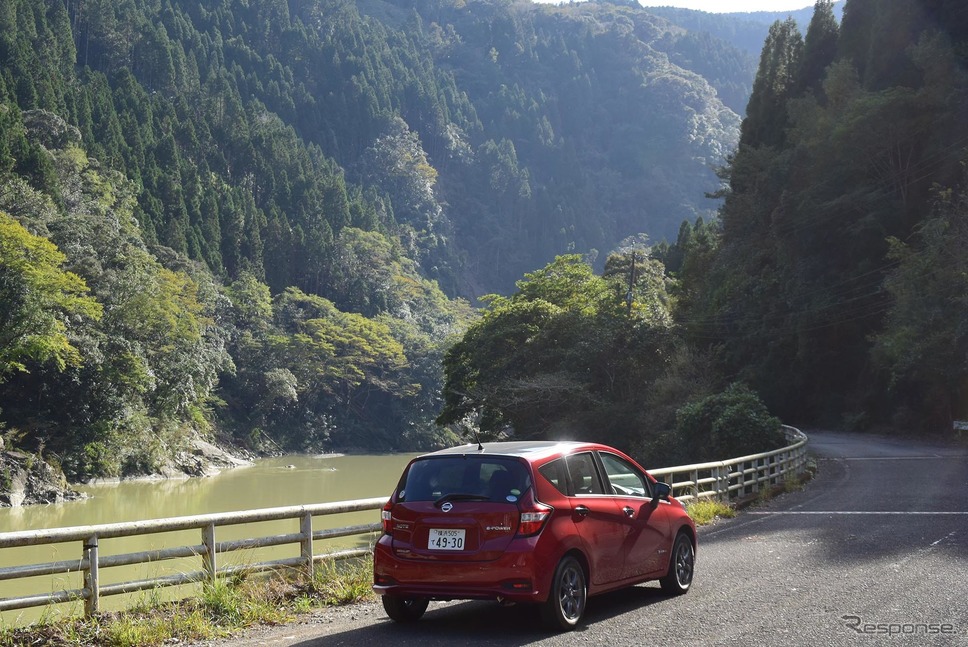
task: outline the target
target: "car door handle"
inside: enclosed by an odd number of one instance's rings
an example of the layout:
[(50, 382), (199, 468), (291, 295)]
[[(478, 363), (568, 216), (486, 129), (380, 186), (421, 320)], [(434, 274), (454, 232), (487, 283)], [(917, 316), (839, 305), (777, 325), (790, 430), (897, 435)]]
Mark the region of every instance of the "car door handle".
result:
[(623, 509), (624, 513), (630, 518), (633, 518), (635, 513), (634, 509), (626, 505)]
[(582, 517), (588, 516), (589, 510), (585, 505), (580, 505), (575, 507), (575, 513)]

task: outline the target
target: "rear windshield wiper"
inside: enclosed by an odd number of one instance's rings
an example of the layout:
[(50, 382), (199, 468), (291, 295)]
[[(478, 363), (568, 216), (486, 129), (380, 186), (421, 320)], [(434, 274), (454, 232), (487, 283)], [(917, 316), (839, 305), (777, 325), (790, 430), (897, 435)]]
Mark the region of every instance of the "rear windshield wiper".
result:
[(450, 493), (440, 497), (434, 501), (434, 506), (438, 508), (446, 501), (453, 501), (457, 500), (462, 501), (487, 501), (491, 499), (488, 496), (479, 494), (461, 493)]

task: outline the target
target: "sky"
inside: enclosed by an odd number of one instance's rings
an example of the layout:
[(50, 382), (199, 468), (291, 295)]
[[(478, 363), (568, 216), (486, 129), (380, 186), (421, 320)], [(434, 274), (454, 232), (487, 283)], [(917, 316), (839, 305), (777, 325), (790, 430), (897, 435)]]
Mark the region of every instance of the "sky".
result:
[(638, 0), (644, 6), (673, 6), (683, 8), (700, 10), (715, 13), (752, 12), (757, 11), (770, 11), (779, 12), (800, 9), (813, 6), (813, 0)]

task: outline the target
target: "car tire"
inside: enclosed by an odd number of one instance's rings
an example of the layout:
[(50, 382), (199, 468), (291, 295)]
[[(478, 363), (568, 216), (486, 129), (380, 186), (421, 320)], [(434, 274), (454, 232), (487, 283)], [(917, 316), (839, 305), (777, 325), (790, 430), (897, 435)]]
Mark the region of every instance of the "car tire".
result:
[(545, 623), (549, 628), (557, 630), (571, 630), (575, 628), (583, 615), (587, 600), (587, 589), (585, 572), (578, 560), (572, 556), (567, 556), (558, 563), (552, 582), (552, 586), (548, 599), (542, 608), (542, 616)]
[(689, 590), (693, 578), (695, 562), (695, 552), (693, 544), (687, 533), (679, 532), (673, 544), (668, 571), (666, 575), (660, 579), (661, 588), (667, 593), (674, 595), (683, 595)]
[(390, 618), (395, 621), (401, 623), (417, 621), (422, 617), (427, 608), (429, 603), (429, 599), (421, 597), (407, 597), (388, 595), (383, 595), (382, 600), (385, 611)]

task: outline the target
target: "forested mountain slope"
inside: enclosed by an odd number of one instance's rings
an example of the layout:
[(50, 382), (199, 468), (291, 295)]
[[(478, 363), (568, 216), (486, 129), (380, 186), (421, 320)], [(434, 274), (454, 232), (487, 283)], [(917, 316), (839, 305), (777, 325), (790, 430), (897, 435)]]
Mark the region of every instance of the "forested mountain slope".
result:
[[(677, 410), (700, 397), (717, 406), (756, 401), (751, 386), (783, 420), (944, 428), (965, 407), (964, 208), (966, 14), (957, 0), (848, 0), (839, 25), (830, 2), (821, 0), (807, 24), (781, 20), (770, 25), (752, 85), (748, 56), (711, 35), (696, 35), (640, 7), (606, 1), (560, 6), (497, 0), (208, 0), (8, 0), (0, 6), (0, 415), (5, 442), (58, 460), (72, 478), (154, 472), (194, 435), (222, 430), (255, 448), (407, 450), (447, 443), (485, 418), (498, 435), (528, 425), (538, 434), (615, 432), (622, 444), (674, 448)], [(453, 344), (477, 317), (465, 299), (513, 289), (492, 304), (470, 335), (495, 345)], [(646, 249), (623, 241), (660, 240), (679, 232), (675, 243)], [(513, 415), (488, 398), (510, 396)], [(576, 394), (563, 408), (548, 395)], [(516, 371), (495, 371), (495, 357)]]
[(840, 25), (829, 2), (821, 2), (807, 26), (788, 21), (774, 23), (765, 44), (737, 152), (728, 170), (729, 185), (714, 244), (690, 242), (690, 230), (684, 230), (684, 245), (691, 248), (681, 275), (683, 289), (678, 316), (692, 345), (715, 353), (724, 374), (749, 383), (787, 421), (951, 433), (952, 421), (968, 414), (968, 349), (965, 270), (968, 113), (968, 11), (955, 0), (847, 0)]
[[(71, 477), (153, 471), (196, 433), (218, 427), (255, 446), (291, 448), (361, 447), (391, 449), (433, 445), (444, 434), (431, 423), (440, 408), (441, 352), (473, 315), (464, 298), (510, 288), (516, 278), (569, 250), (595, 256), (633, 234), (672, 235), (682, 219), (713, 212), (705, 193), (719, 185), (712, 168), (722, 164), (738, 138), (739, 119), (699, 73), (671, 61), (685, 32), (638, 8), (604, 3), (560, 8), (504, 1), (407, 2), (311, 0), (130, 0), (9, 0), (0, 6), (0, 188), (3, 311), (0, 362), (0, 415), (9, 443), (59, 459)], [(717, 84), (741, 87), (729, 48), (718, 44)]]
[(717, 220), (684, 221), (674, 245), (657, 244), (637, 258), (635, 248), (610, 256), (600, 277), (580, 258), (566, 255), (519, 281), (515, 294), (489, 301), (483, 315), (447, 353), (442, 422), (473, 420), (484, 432), (545, 438), (576, 437), (611, 442), (659, 464), (691, 463), (763, 450), (780, 420), (799, 426), (822, 425), (905, 434), (953, 436), (953, 421), (968, 418), (968, 120), (968, 15), (961, 0), (847, 0), (840, 23), (829, 0), (819, 0), (806, 25), (787, 18), (769, 26), (736, 150), (721, 174), (727, 182)]
[[(756, 59), (759, 57), (770, 26), (775, 22), (792, 18), (798, 25), (805, 26), (809, 24), (814, 13), (814, 7), (805, 2), (803, 9), (779, 12), (765, 11), (730, 13), (713, 13), (673, 7), (648, 7), (648, 11), (669, 21), (693, 34), (705, 33), (748, 53)], [(843, 11), (847, 0), (837, 0), (831, 5), (834, 15), (838, 22), (842, 19)]]
[[(437, 181), (468, 263), (466, 275), (488, 289), (508, 289), (512, 280), (567, 251), (605, 253), (624, 237), (643, 232), (657, 239), (673, 236), (683, 213), (689, 218), (712, 213), (716, 205), (705, 197), (705, 191), (718, 186), (713, 171), (731, 150), (738, 122), (734, 112), (724, 106), (710, 84), (694, 72), (670, 61), (669, 51), (682, 44), (681, 31), (641, 10), (599, 2), (557, 8), (530, 4), (418, 3), (416, 11), (424, 18), (439, 67), (448, 71), (473, 105), (481, 128), (473, 160), (452, 166), (452, 176), (442, 172)], [(738, 59), (732, 51), (713, 66), (736, 85), (745, 71), (729, 65)]]
[[(90, 155), (139, 181), (138, 218), (149, 238), (231, 276), (250, 264), (276, 292), (291, 284), (313, 292), (330, 283), (336, 270), (323, 264), (311, 270), (302, 259), (332, 257), (332, 237), (343, 225), (390, 228), (410, 245), (407, 252), (450, 293), (471, 296), (508, 287), (523, 273), (566, 251), (607, 251), (625, 236), (645, 232), (657, 239), (673, 236), (680, 220), (716, 209), (703, 193), (717, 185), (712, 171), (735, 145), (743, 87), (751, 77), (737, 53), (719, 43), (715, 64), (696, 54), (732, 101), (727, 110), (705, 78), (669, 60), (688, 45), (679, 30), (637, 8), (595, 3), (557, 8), (522, 2), (278, 2), (55, 2), (48, 0), (50, 18), (31, 44), (54, 41), (58, 46), (41, 56), (27, 42), (37, 20), (14, 2), (8, 8), (11, 44), (10, 72), (19, 107), (50, 109), (78, 126)], [(366, 207), (346, 192), (373, 191)], [(79, 62), (78, 97), (67, 83)], [(229, 193), (229, 200), (210, 200), (215, 193)]]

